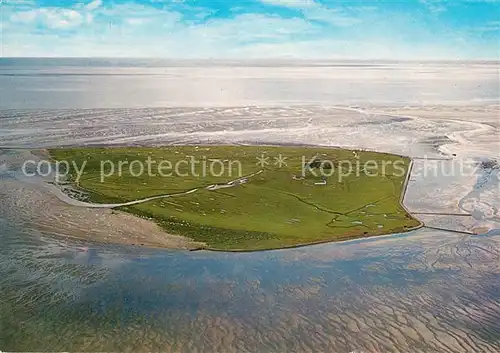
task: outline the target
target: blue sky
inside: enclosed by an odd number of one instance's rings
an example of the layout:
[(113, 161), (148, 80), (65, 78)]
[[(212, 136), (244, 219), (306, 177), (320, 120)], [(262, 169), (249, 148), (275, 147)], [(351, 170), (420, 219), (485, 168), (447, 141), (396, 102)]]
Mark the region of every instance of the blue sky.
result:
[(1, 0), (2, 56), (148, 57), (193, 58), (287, 58), (320, 59), (332, 58), (383, 59), (498, 59), (500, 47), (500, 0), (370, 0), (189, 0), (94, 0), (84, 2), (65, 0)]

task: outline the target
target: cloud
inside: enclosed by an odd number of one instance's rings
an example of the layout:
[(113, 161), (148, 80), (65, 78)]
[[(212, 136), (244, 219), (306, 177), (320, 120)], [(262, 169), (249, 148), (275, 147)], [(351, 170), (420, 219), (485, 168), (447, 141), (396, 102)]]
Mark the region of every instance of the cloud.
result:
[(129, 25), (133, 25), (133, 26), (137, 25), (141, 25), (147, 23), (148, 20), (144, 18), (129, 18), (125, 20)]
[(37, 2), (34, 0), (3, 0), (2, 3), (2, 4), (7, 5), (5, 4), (17, 6), (28, 5), (33, 5)]
[(102, 1), (100, 0), (94, 0), (85, 6), (86, 9), (90, 11), (92, 11), (98, 8), (102, 5)]
[(92, 22), (93, 18), (91, 12), (102, 6), (102, 0), (95, 0), (85, 5), (78, 3), (72, 8), (52, 7), (46, 7), (36, 8), (34, 2), (30, 0), (9, 0), (9, 5), (25, 5), (30, 7), (30, 9), (25, 11), (25, 7), (19, 7), (20, 11), (16, 11), (10, 16), (10, 20), (15, 23), (32, 24), (50, 29), (64, 29), (75, 28), (88, 23)]
[(271, 5), (284, 7), (301, 9), (318, 6), (318, 5), (315, 1), (311, 0), (261, 0), (261, 2), (267, 4)]
[(84, 2), (66, 7), (39, 7), (35, 5), (11, 6), (4, 7), (3, 40), (3, 55), (8, 56), (143, 56), (185, 58), (253, 58), (261, 57), (326, 58), (382, 58), (389, 59), (414, 58), (452, 58), (476, 56), (481, 57), (499, 57), (487, 31), (495, 31), (498, 25), (494, 20), (482, 21), (481, 31), (471, 31), (473, 25), (449, 24), (442, 21), (428, 21), (431, 16), (423, 5), (416, 3), (420, 11), (408, 12), (394, 10), (389, 6), (383, 7), (381, 2), (377, 2), (377, 6), (358, 6), (352, 2), (337, 5), (333, 8), (311, 0), (294, 1), (290, 0), (259, 0), (274, 7), (263, 6), (257, 9), (243, 4), (236, 12), (229, 6), (227, 11), (218, 11), (209, 3), (196, 2), (196, 7), (190, 2), (174, 4), (170, 1), (160, 4), (127, 2), (123, 3), (104, 3), (100, 0)]
[(11, 21), (16, 22), (27, 23), (31, 22), (35, 20), (37, 16), (37, 11), (23, 11), (25, 12), (20, 12), (12, 15), (11, 17)]
[(78, 26), (84, 22), (84, 16), (75, 10), (70, 9), (48, 8), (43, 8), (35, 10), (24, 11), (11, 15), (11, 21), (26, 24), (34, 22), (52, 29), (74, 27)]
[(304, 15), (308, 20), (312, 20), (317, 21), (328, 23), (332, 25), (342, 27), (351, 26), (359, 23), (363, 21), (358, 17), (358, 18), (344, 14), (341, 10), (325, 8), (326, 7), (312, 7), (304, 10)]
[(478, 26), (473, 29), (474, 31), (483, 32), (491, 32), (500, 31), (500, 21), (492, 21), (488, 22), (483, 24), (485, 25)]
[[(120, 34), (130, 33), (134, 33), (135, 28), (147, 26), (151, 32), (147, 35), (154, 36), (169, 35), (172, 30), (184, 27), (181, 23), (182, 18), (182, 14), (178, 12), (165, 10), (139, 4), (129, 3), (125, 3), (109, 7), (99, 9), (93, 12), (97, 18), (99, 15), (101, 27), (105, 23), (107, 27), (111, 22), (114, 27), (120, 28)], [(136, 27), (131, 29), (129, 26)]]
[(317, 21), (327, 23), (336, 26), (344, 27), (345, 26), (350, 26), (361, 22), (360, 19), (346, 14), (345, 9), (340, 7), (333, 9), (312, 0), (261, 0), (262, 3), (291, 8), (299, 11), (303, 14), (304, 18), (310, 21)]
[(196, 36), (198, 32), (206, 39), (210, 39), (228, 41), (233, 41), (241, 43), (251, 42), (261, 39), (287, 39), (293, 36), (299, 35), (312, 30), (312, 26), (308, 22), (298, 18), (291, 18), (287, 19), (275, 16), (256, 14), (242, 14), (233, 19), (220, 20), (208, 22), (201, 26), (192, 27), (187, 30), (191, 33), (191, 37)]
[(438, 14), (446, 11), (448, 9), (447, 8), (446, 4), (447, 0), (419, 0), (419, 2), (425, 6), (428, 10), (429, 11), (434, 14)]

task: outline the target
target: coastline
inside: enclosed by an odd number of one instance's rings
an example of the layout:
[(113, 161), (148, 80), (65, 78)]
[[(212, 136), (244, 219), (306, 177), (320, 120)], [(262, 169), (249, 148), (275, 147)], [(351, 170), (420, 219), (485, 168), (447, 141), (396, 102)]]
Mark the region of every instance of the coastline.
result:
[[(131, 217), (136, 218), (152, 223), (156, 226), (160, 227), (168, 237), (180, 237), (193, 243), (191, 247), (183, 247), (181, 248), (193, 251), (205, 250), (221, 252), (243, 252), (268, 251), (295, 248), (328, 243), (333, 243), (360, 240), (371, 238), (375, 238), (407, 233), (420, 228), (424, 226), (423, 222), (412, 215), (405, 206), (403, 201), (405, 196), (413, 165), (413, 159), (408, 156), (401, 156), (409, 159), (410, 162), (406, 174), (401, 193), (399, 197), (399, 204), (404, 211), (420, 224), (410, 228), (406, 228), (396, 231), (367, 234), (364, 232), (358, 235), (348, 235), (332, 239), (323, 239), (318, 241), (308, 242), (271, 248), (251, 249), (230, 249), (209, 247), (204, 243), (200, 243), (190, 238), (179, 235), (168, 234), (168, 230), (163, 229), (155, 219), (148, 217), (143, 217), (139, 214), (132, 212), (118, 211)], [(68, 197), (64, 198), (76, 202), (69, 202), (70, 206), (75, 206), (81, 208), (97, 209), (102, 208), (117, 212), (115, 208), (125, 205), (131, 205), (147, 201), (171, 196), (168, 194), (150, 197), (119, 204), (101, 204), (88, 202), (84, 202), (71, 198), (65, 194), (63, 190), (55, 184), (52, 187)], [(277, 147), (288, 146), (290, 144), (252, 144), (252, 146), (264, 147), (271, 146)], [(327, 146), (307, 145), (307, 147), (312, 147), (338, 149), (345, 149), (338, 146)], [(394, 154), (386, 152), (370, 151), (381, 154), (394, 155)], [(186, 192), (171, 194), (175, 195), (188, 193), (198, 190), (194, 189)], [(161, 244), (159, 247), (172, 248), (170, 244), (165, 245)], [(218, 144), (218, 146), (236, 146), (231, 144)], [(365, 151), (361, 149), (352, 149), (355, 151)], [(63, 200), (63, 198), (59, 197), (61, 201), (68, 202), (67, 200)], [(107, 146), (107, 148), (112, 148), (117, 146)], [(158, 247), (155, 243), (152, 247)], [(168, 147), (166, 146), (154, 146), (157, 147)], [(298, 145), (304, 147), (303, 143)], [(206, 145), (210, 147), (215, 145)], [(50, 151), (45, 151), (50, 154)]]
[(406, 158), (410, 158), (410, 162), (403, 187), (399, 202), (401, 207), (410, 215), (420, 223), (417, 226), (406, 229), (400, 232), (395, 232), (380, 234), (367, 235), (345, 239), (331, 240), (324, 240), (313, 242), (281, 247), (283, 248), (271, 249), (252, 250), (242, 249), (220, 249), (207, 247), (199, 250), (207, 250), (217, 252), (232, 252), (237, 253), (261, 251), (270, 251), (292, 249), (324, 244), (331, 243), (343, 243), (356, 241), (360, 241), (368, 239), (374, 239), (409, 233), (418, 229), (425, 227), (425, 223), (413, 215), (404, 204), (404, 201), (413, 166), (413, 160), (410, 156)]
[(76, 207), (66, 203), (54, 189), (58, 190), (62, 194), (61, 190), (42, 177), (23, 178), (19, 169), (24, 160), (48, 158), (48, 151), (41, 149), (37, 150), (24, 150), (9, 159), (9, 167), (16, 168), (13, 178), (0, 178), (0, 196), (9, 211), (8, 217), (14, 220), (22, 218), (29, 219), (25, 226), (38, 230), (42, 235), (48, 234), (54, 235), (61, 239), (73, 239), (106, 244), (120, 244), (145, 247), (189, 250), (204, 247), (203, 243), (197, 242), (185, 237), (168, 233), (155, 222), (120, 210), (101, 208)]
[[(407, 186), (404, 195), (406, 199), (401, 205), (416, 212), (424, 212), (428, 214), (415, 217), (412, 212), (408, 212), (413, 218), (430, 226), (437, 226), (449, 231), (477, 229), (472, 233), (479, 233), (481, 229), (491, 229), (495, 227), (493, 223), (475, 219), (471, 217), (458, 223), (453, 223), (453, 217), (439, 216), (440, 212), (448, 212), (453, 213), (457, 211), (454, 206), (469, 189), (465, 188), (459, 192), (460, 196), (455, 192), (451, 193), (451, 189), (445, 189), (446, 194), (442, 202), (432, 203), (425, 201), (433, 198), (430, 193), (423, 198), (416, 198), (415, 188)], [(468, 124), (464, 116), (472, 117), (474, 124), (478, 122), (495, 126), (492, 115), (496, 108), (488, 106), (483, 110), (477, 111), (468, 106), (461, 107), (449, 106), (437, 106), (421, 107), (412, 106), (406, 107), (382, 106), (341, 107), (337, 105), (336, 109), (347, 111), (354, 110), (364, 114), (378, 114), (396, 116), (405, 116), (416, 122), (427, 121), (437, 124), (442, 120), (447, 122), (451, 118), (461, 120)], [(428, 151), (431, 157), (441, 155), (458, 154), (449, 160), (463, 159), (469, 159), (476, 155), (491, 154), (495, 148), (487, 149), (473, 145), (467, 145), (472, 151), (466, 150), (460, 141), (448, 142), (444, 145), (434, 146), (429, 145), (429, 149), (423, 149), (413, 150), (406, 148), (402, 145), (397, 149), (380, 144), (369, 146), (362, 143), (357, 146), (348, 144), (339, 146), (335, 139), (330, 142), (321, 142), (315, 147), (336, 148), (347, 148), (359, 151), (366, 151), (393, 154), (404, 154), (412, 160), (412, 168), (417, 174), (421, 165), (420, 160)], [(238, 142), (229, 139), (223, 145), (241, 146), (248, 145), (275, 146), (314, 146), (307, 143), (292, 143), (285, 141), (274, 143), (266, 141), (261, 142), (251, 140)], [(484, 129), (479, 129), (471, 124), (470, 129), (466, 130), (460, 126), (453, 130), (470, 133), (477, 131), (479, 138), (484, 135)], [(13, 150), (24, 150), (23, 154), (28, 151), (32, 150), (37, 147), (13, 148), (4, 147)], [(210, 146), (222, 144), (214, 139), (213, 143), (206, 141), (202, 144)], [(103, 144), (101, 146), (112, 147), (120, 146), (121, 144)], [(148, 145), (145, 143), (136, 143), (132, 145), (138, 147)], [(332, 240), (336, 242), (354, 241), (351, 238), (346, 240)], [(477, 141), (478, 136), (466, 136), (472, 140)], [(378, 238), (387, 235), (374, 235), (369, 238)], [(194, 144), (184, 141), (181, 145), (189, 145)], [(192, 249), (199, 249), (199, 246), (193, 246)], [(415, 182), (420, 185), (422, 179)], [(141, 218), (146, 221), (153, 222), (146, 218)], [(424, 147), (429, 142), (422, 142)], [(367, 237), (361, 237), (354, 240), (364, 239)], [(36, 150), (47, 152), (42, 148)], [(462, 178), (461, 183), (468, 182)], [(93, 144), (89, 147), (98, 147)]]

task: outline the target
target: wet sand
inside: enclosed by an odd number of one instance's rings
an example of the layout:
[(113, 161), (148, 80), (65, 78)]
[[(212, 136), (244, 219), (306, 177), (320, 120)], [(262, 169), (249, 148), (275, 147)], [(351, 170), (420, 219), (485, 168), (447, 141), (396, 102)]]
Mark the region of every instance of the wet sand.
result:
[(152, 221), (140, 218), (124, 212), (108, 209), (100, 209), (70, 206), (42, 188), (32, 184), (27, 185), (16, 181), (9, 180), (0, 182), (0, 195), (3, 204), (12, 210), (11, 217), (16, 218), (29, 219), (32, 224), (44, 232), (66, 238), (75, 238), (93, 242), (125, 244), (138, 246), (161, 247), (183, 249), (203, 248), (203, 244), (192, 241), (184, 237), (168, 234)]

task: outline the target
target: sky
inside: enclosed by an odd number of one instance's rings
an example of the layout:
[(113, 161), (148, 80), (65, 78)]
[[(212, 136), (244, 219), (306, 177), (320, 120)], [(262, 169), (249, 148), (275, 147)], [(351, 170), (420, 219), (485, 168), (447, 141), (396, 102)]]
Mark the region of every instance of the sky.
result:
[(6, 57), (141, 57), (192, 59), (206, 58), (225, 59), (283, 58), (296, 59), (359, 59), (498, 60), (500, 56), (500, 0), (232, 0), (94, 0), (88, 1), (52, 0), (1, 0), (1, 56)]

